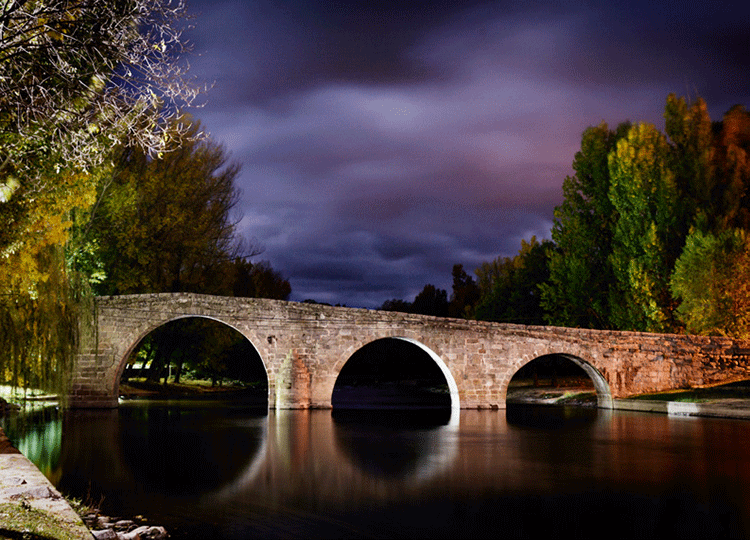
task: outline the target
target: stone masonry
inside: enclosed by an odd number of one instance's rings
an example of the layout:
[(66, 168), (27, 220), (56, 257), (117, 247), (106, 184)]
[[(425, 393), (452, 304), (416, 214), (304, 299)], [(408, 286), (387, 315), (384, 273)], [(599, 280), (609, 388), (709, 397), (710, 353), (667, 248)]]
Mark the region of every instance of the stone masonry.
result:
[(204, 317), (220, 321), (242, 333), (256, 349), (264, 363), (268, 378), (270, 408), (330, 408), (333, 388), (340, 370), (355, 351), (379, 338), (402, 338), (420, 346), (432, 357), (444, 373), (456, 408), (504, 408), (508, 382), (523, 365), (548, 353), (563, 355), (582, 367), (594, 381), (600, 407), (611, 408), (613, 399), (641, 393), (718, 384), (750, 378), (750, 343), (724, 338), (515, 325), (261, 299), (208, 296), (186, 293), (97, 297), (94, 307), (93, 322), (83, 333), (82, 345), (73, 374), (68, 405), (73, 408), (117, 407), (119, 382), (128, 356), (147, 334), (166, 322), (185, 317)]

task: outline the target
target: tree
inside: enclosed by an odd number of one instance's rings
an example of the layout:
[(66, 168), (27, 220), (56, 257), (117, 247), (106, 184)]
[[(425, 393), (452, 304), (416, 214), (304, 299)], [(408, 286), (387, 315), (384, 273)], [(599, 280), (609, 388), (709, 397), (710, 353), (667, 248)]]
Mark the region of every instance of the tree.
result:
[(616, 285), (610, 289), (613, 325), (619, 329), (651, 331), (668, 331), (674, 327), (672, 313), (674, 307), (669, 291), (669, 278), (684, 241), (677, 218), (685, 213), (679, 209), (680, 203), (673, 173), (668, 166), (669, 146), (666, 139), (653, 125), (641, 123), (631, 127), (626, 138), (620, 139), (608, 158), (611, 181), (609, 193), (613, 208), (617, 213), (610, 258)]
[(681, 302), (676, 312), (689, 332), (708, 335), (723, 335), (746, 339), (750, 336), (750, 236), (746, 230), (730, 229), (719, 234), (707, 233), (696, 230), (688, 236), (683, 252), (676, 264), (670, 283), (673, 296)]
[(189, 104), (199, 91), (185, 79), (185, 65), (179, 61), (187, 49), (182, 37), (180, 23), (187, 16), (183, 0), (131, 0), (127, 2), (99, 2), (60, 0), (26, 1), (5, 1), (0, 8), (0, 130), (4, 135), (0, 172), (12, 163), (16, 172), (30, 178), (36, 176), (25, 158), (39, 152), (47, 152), (56, 157), (58, 166), (84, 170), (103, 162), (109, 148), (125, 139), (136, 143), (153, 155), (164, 150), (172, 133), (168, 127), (179, 105)]
[(604, 328), (610, 327), (610, 303), (609, 288), (614, 280), (610, 259), (614, 227), (617, 217), (609, 197), (610, 179), (608, 156), (630, 128), (630, 123), (621, 123), (616, 130), (611, 130), (604, 122), (598, 126), (589, 128), (582, 134), (581, 147), (573, 162), (574, 175), (565, 178), (563, 185), (564, 202), (556, 208), (552, 236), (556, 249), (549, 251), (549, 283), (541, 283), (541, 304), (546, 314), (544, 319), (550, 324), (577, 327)]
[(80, 247), (92, 241), (97, 246), (106, 278), (96, 289), (103, 294), (117, 294), (182, 291), (231, 294), (234, 277), (232, 267), (243, 248), (235, 233), (235, 225), (231, 213), (239, 194), (233, 182), (241, 168), (236, 164), (229, 162), (224, 149), (207, 139), (198, 140), (193, 136), (200, 131), (200, 124), (185, 118), (179, 122), (190, 126), (179, 148), (158, 159), (150, 158), (145, 151), (130, 147), (123, 150), (115, 167), (101, 190), (99, 202), (81, 228)]
[(252, 263), (246, 258), (237, 258), (232, 262), (233, 276), (232, 290), (226, 293), (235, 296), (287, 300), (291, 292), (291, 285), (280, 273), (274, 270), (268, 262), (264, 261), (257, 263)]
[(713, 156), (713, 166), (716, 177), (713, 183), (712, 205), (716, 230), (722, 229), (737, 228), (750, 229), (750, 115), (743, 106), (738, 105), (731, 108), (724, 116), (721, 123), (714, 126), (716, 135)]
[(3, 322), (0, 337), (0, 372), (20, 365), (25, 371), (42, 362), (46, 373), (64, 374), (69, 353), (74, 350), (77, 321), (75, 314), (86, 282), (69, 273), (63, 251), (76, 208), (86, 209), (94, 202), (102, 166), (110, 156), (109, 149), (125, 141), (156, 155), (170, 146), (165, 129), (178, 104), (189, 104), (199, 91), (186, 81), (179, 59), (184, 50), (177, 24), (186, 13), (182, 1), (134, 0), (127, 2), (97, 2), (58, 0), (28, 1), (13, 0), (0, 3), (0, 318)]
[(437, 288), (431, 284), (427, 284), (420, 293), (416, 296), (412, 306), (411, 312), (419, 314), (429, 315), (443, 317), (447, 316), (448, 308), (447, 291)]
[(544, 312), (541, 306), (541, 294), (540, 285), (549, 280), (549, 254), (555, 246), (548, 240), (539, 243), (534, 235), (529, 242), (522, 240), (521, 248), (515, 257), (498, 258), (490, 263), (484, 263), (476, 272), (479, 279), (480, 298), (476, 306), (474, 315), (475, 319), (501, 322), (538, 325), (544, 324)]
[(390, 300), (386, 300), (379, 309), (385, 311), (390, 311), (406, 313), (410, 313), (412, 309), (412, 305), (411, 303), (401, 299), (392, 299)]
[(682, 203), (677, 208), (678, 213), (676, 220), (680, 236), (686, 237), (697, 216), (704, 221), (714, 221), (723, 212), (718, 204), (721, 198), (716, 196), (715, 162), (713, 160), (715, 156), (712, 126), (706, 104), (701, 98), (689, 105), (684, 98), (678, 98), (673, 94), (669, 94), (664, 113), (666, 133), (670, 141), (668, 156), (668, 166), (674, 177), (675, 185)]
[(471, 318), (475, 305), (479, 299), (479, 289), (473, 278), (468, 275), (461, 264), (457, 264), (453, 266), (452, 273), (453, 280), (452, 293), (448, 308), (448, 316), (456, 318)]

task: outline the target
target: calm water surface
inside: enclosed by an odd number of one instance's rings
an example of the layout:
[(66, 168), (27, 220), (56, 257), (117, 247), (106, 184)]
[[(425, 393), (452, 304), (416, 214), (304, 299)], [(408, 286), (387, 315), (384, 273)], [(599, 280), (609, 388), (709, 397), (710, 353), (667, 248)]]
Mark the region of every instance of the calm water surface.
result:
[(750, 529), (750, 422), (577, 409), (521, 408), (497, 411), (426, 412), (366, 411), (342, 415), (326, 411), (254, 411), (238, 403), (166, 404), (129, 402), (117, 410), (37, 414), (33, 420), (5, 420), (6, 433), (64, 493), (101, 502), (103, 513), (128, 517), (140, 515), (166, 527), (176, 539), (309, 538), (567, 538), (629, 538), (749, 538)]

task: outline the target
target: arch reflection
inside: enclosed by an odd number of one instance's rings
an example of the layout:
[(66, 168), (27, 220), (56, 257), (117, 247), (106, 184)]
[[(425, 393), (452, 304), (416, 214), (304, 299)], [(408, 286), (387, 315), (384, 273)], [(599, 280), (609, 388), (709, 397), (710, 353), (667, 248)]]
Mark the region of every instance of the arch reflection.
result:
[(450, 435), (457, 426), (457, 413), (449, 409), (425, 410), (382, 410), (374, 414), (370, 411), (333, 409), (332, 414), (336, 450), (357, 470), (366, 475), (385, 479), (422, 481), (431, 477), (448, 467), (453, 461), (457, 453), (456, 439)]

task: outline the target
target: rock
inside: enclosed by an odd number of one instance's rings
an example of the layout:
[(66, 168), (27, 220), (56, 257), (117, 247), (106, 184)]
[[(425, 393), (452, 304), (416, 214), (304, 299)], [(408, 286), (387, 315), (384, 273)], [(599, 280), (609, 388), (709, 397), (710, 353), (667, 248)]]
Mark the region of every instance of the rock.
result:
[(141, 526), (127, 533), (121, 533), (117, 535), (119, 540), (162, 540), (168, 538), (168, 535), (166, 531), (163, 527), (155, 526)]
[(130, 520), (117, 520), (113, 525), (114, 529), (119, 532), (127, 532), (133, 529), (136, 525), (134, 521)]
[(91, 532), (93, 536), (96, 540), (118, 540), (118, 535), (114, 530), (110, 529), (105, 529), (103, 530), (92, 530)]

